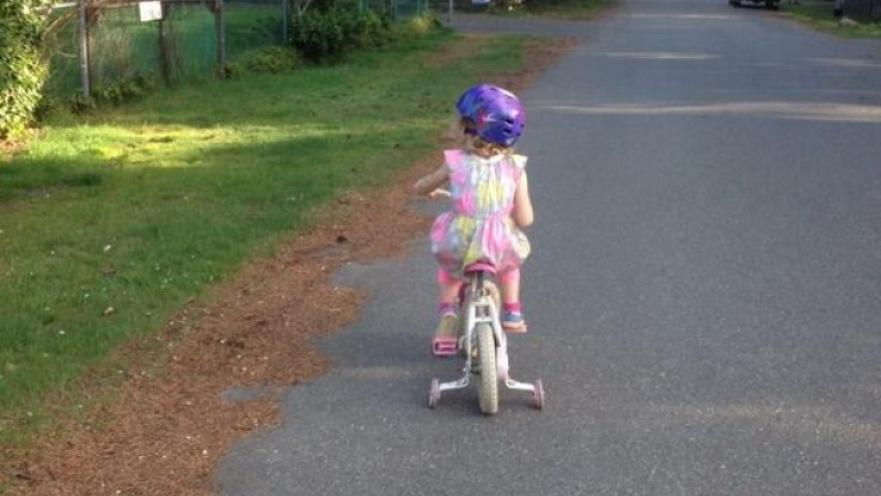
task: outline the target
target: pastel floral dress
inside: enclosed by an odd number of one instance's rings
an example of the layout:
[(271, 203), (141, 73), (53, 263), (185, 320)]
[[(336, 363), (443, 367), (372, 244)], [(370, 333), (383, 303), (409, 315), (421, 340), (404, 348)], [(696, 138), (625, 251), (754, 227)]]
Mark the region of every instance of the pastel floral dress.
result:
[(446, 150), (445, 155), (446, 164), (450, 172), (450, 190), (453, 208), (436, 219), (431, 230), (431, 250), (442, 269), (454, 278), (461, 278), (465, 267), (479, 261), (492, 262), (500, 274), (519, 267), (530, 253), (530, 244), (524, 233), (516, 226), (510, 215), (513, 208), (514, 196), (528, 158), (521, 155), (498, 155), (488, 158), (483, 158), (462, 150)]

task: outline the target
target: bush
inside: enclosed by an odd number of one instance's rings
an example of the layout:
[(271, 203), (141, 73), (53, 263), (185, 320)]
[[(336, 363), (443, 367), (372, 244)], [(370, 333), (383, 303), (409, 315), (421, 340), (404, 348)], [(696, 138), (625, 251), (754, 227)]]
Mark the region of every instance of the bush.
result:
[(32, 122), (34, 113), (41, 99), (42, 89), (48, 73), (48, 64), (41, 51), (42, 34), (48, 13), (46, 0), (4, 0), (0, 5), (0, 49), (0, 139), (15, 139), (21, 136)]
[(148, 90), (155, 86), (154, 82), (148, 78), (141, 76), (137, 76), (132, 78), (120, 80), (99, 88), (93, 89), (93, 94), (96, 101), (118, 105), (138, 98), (146, 94)]
[(343, 27), (346, 46), (354, 48), (381, 46), (392, 39), (390, 24), (387, 18), (382, 18), (372, 11), (367, 11), (357, 15), (349, 15), (344, 17), (344, 23)]
[(307, 59), (317, 62), (337, 60), (351, 49), (384, 45), (393, 39), (390, 20), (371, 11), (356, 14), (353, 8), (341, 7), (333, 3), (323, 9), (313, 8), (302, 15), (294, 18), (292, 43)]
[(258, 51), (245, 61), (245, 66), (252, 72), (273, 74), (292, 71), (298, 66), (297, 53), (289, 48), (277, 46), (272, 46)]
[(77, 93), (70, 98), (68, 103), (71, 111), (76, 114), (81, 114), (89, 112), (97, 108), (97, 103), (93, 97), (85, 95), (81, 93)]
[(443, 24), (436, 18), (429, 14), (414, 17), (404, 22), (397, 28), (400, 35), (405, 37), (409, 36), (414, 37), (419, 37), (427, 34), (432, 31), (443, 27)]
[(312, 9), (294, 18), (292, 25), (293, 29), (292, 43), (302, 53), (304, 57), (315, 62), (337, 59), (343, 54), (345, 37), (343, 30), (343, 23), (337, 9), (323, 11), (316, 9)]

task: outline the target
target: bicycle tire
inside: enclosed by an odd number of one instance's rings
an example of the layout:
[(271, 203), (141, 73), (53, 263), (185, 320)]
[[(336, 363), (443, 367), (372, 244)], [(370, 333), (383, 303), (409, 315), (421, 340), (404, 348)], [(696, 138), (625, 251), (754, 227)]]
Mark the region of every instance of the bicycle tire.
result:
[(480, 379), (477, 385), (479, 409), (484, 415), (493, 415), (497, 413), (499, 400), (496, 359), (496, 345), (492, 327), (488, 324), (482, 323), (477, 325), (476, 329), (478, 344), (478, 355), (480, 370)]

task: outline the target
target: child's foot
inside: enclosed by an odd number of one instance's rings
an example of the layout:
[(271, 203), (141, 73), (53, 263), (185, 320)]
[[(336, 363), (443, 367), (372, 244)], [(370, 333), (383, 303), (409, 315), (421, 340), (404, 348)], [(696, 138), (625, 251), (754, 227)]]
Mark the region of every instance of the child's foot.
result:
[(502, 326), (504, 330), (510, 333), (525, 333), (527, 329), (519, 303), (507, 303), (503, 305), (504, 307), (502, 321)]
[(504, 330), (510, 333), (525, 333), (527, 330), (526, 324), (520, 312), (504, 312), (502, 324)]
[(432, 342), (432, 353), (436, 356), (442, 357), (455, 355), (458, 351), (458, 318), (454, 311), (452, 306), (449, 308), (443, 308), (439, 309), (440, 317)]

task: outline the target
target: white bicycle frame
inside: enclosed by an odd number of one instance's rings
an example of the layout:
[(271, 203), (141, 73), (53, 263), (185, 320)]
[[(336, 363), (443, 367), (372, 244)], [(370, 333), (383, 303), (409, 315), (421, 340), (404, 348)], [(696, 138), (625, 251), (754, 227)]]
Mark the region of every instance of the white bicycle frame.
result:
[(501, 325), (498, 308), (495, 297), (497, 290), (492, 282), (485, 280), (485, 273), (479, 272), (468, 276), (468, 291), (466, 291), (466, 300), (463, 311), (465, 319), (465, 330), (460, 342), (460, 348), (465, 350), (466, 359), (462, 377), (455, 381), (439, 383), (439, 392), (461, 389), (469, 387), (471, 375), (475, 372), (473, 361), (474, 332), (478, 324), (489, 324), (493, 330), (496, 346), (496, 356), (497, 376), (505, 385), (509, 389), (535, 393), (535, 385), (514, 380), (509, 374), (509, 362), (507, 350), (507, 338)]

